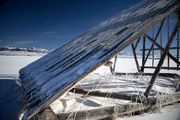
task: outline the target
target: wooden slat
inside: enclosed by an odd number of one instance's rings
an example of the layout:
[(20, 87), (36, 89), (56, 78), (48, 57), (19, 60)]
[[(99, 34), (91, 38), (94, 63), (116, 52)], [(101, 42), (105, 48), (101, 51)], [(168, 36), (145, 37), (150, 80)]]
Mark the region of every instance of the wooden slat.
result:
[(155, 109), (159, 109), (161, 107), (169, 105), (175, 103), (180, 102), (180, 94), (178, 93), (173, 94), (161, 95), (156, 97), (152, 97), (141, 103), (122, 104), (117, 104), (116, 106), (104, 107), (93, 109), (88, 110), (64, 113), (59, 113), (58, 115), (58, 119), (61, 120), (61, 119), (65, 120), (73, 118), (75, 120), (82, 120), (86, 119), (91, 120), (97, 119), (96, 120), (102, 119), (113, 120), (118, 117), (123, 117), (127, 115), (133, 115), (137, 114), (151, 111)]

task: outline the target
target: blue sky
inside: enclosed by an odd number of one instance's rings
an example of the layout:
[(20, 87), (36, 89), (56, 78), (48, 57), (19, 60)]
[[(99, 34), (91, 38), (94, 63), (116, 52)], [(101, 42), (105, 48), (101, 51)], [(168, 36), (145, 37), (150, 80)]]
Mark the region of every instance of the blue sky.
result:
[(125, 9), (127, 9), (133, 5), (135, 5), (142, 0), (1, 0), (0, 5), (0, 46), (6, 46), (29, 47), (38, 47), (42, 48), (51, 49), (57, 48), (68, 42), (81, 33), (86, 30), (111, 17)]

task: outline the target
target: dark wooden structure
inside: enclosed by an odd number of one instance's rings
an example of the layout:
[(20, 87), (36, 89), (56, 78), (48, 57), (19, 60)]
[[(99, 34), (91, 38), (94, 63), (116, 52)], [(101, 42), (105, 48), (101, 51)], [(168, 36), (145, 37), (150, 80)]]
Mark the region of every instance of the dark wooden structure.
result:
[[(115, 56), (115, 62), (117, 58), (117, 53), (121, 51), (129, 45), (131, 45), (136, 63), (137, 68), (139, 73), (143, 73), (145, 68), (156, 68), (154, 73), (147, 89), (144, 95), (148, 97), (155, 80), (159, 73), (167, 54), (168, 56), (168, 61), (170, 58), (177, 63), (177, 67), (175, 68), (170, 67), (169, 61), (167, 69), (175, 69), (179, 70), (179, 24), (179, 6), (178, 1), (172, 0), (146, 0), (133, 7), (128, 10), (122, 12), (116, 16), (83, 33), (68, 43), (22, 69), (20, 71), (20, 82), (26, 104), (25, 118), (29, 119), (33, 117), (38, 113), (42, 111), (47, 108), (54, 101), (60, 97), (64, 95), (69, 91), (79, 82), (86, 76), (100, 66), (104, 64), (108, 61)], [(168, 22), (169, 20), (168, 16), (174, 12), (177, 16), (175, 27), (173, 29), (172, 33), (168, 32), (168, 41), (164, 48), (162, 45), (162, 27), (166, 18)], [(142, 59), (142, 66), (139, 65), (137, 58), (136, 50), (139, 42), (141, 38), (143, 38)], [(158, 65), (154, 67), (154, 58), (155, 60), (154, 51), (157, 49), (161, 51), (161, 56)], [(146, 33), (148, 30), (158, 22), (161, 23), (156, 34), (154, 29), (152, 33), (152, 37)], [(151, 52), (152, 50), (152, 66), (144, 66)], [(176, 35), (177, 35), (177, 46), (173, 48), (171, 45)], [(169, 52), (170, 49), (177, 49), (177, 55), (176, 57)], [(149, 40), (153, 43), (150, 48), (146, 49), (146, 41)], [(160, 33), (161, 37), (160, 44), (156, 42)], [(115, 63), (112, 69), (112, 73), (115, 74)], [(134, 41), (137, 41), (134, 45)], [(148, 52), (146, 55), (146, 50)], [(169, 27), (167, 30), (169, 31)]]

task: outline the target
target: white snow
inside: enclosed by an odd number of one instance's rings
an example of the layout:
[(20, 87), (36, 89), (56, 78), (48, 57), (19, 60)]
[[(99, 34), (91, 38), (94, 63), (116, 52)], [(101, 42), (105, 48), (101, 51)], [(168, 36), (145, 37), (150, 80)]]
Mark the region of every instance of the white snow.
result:
[(169, 106), (167, 106), (158, 111), (155, 112), (157, 113), (147, 113), (139, 115), (129, 117), (119, 118), (116, 120), (180, 120), (180, 113), (179, 115), (180, 111), (180, 105), (178, 102), (177, 104)]
[(11, 74), (16, 75), (18, 75), (19, 70), (24, 67), (36, 60), (40, 58), (41, 57), (43, 56), (8, 56), (0, 55), (0, 74), (3, 75), (9, 75), (7, 74), (13, 75)]
[[(84, 88), (91, 90), (99, 90), (102, 92), (115, 92), (120, 91), (118, 92), (131, 91), (139, 91), (143, 92), (148, 82), (150, 79), (150, 77), (140, 77), (136, 78), (135, 76), (121, 76), (123, 77), (112, 76), (109, 67), (105, 66), (102, 66), (99, 68), (91, 74), (86, 77), (85, 77), (84, 81), (80, 83), (77, 87)], [(112, 106), (116, 104), (117, 103), (127, 103), (131, 101), (107, 98), (95, 97), (92, 96), (84, 97), (81, 95), (69, 93), (65, 98), (58, 100), (51, 104), (51, 108), (57, 113), (62, 112), (68, 112), (72, 111), (81, 110), (92, 109), (107, 106)], [(11, 79), (12, 81), (17, 80), (18, 75), (18, 71), (23, 67), (40, 58), (42, 56), (6, 56), (2, 55), (4, 56), (0, 56), (0, 80), (8, 79), (9, 80)], [(167, 120), (171, 118), (173, 118), (170, 120), (178, 120), (178, 114), (177, 114), (180, 109), (180, 105), (178, 104), (173, 106), (162, 108), (162, 110), (156, 113), (151, 113), (153, 114), (146, 113), (142, 115), (133, 116), (131, 117), (120, 118), (118, 119), (127, 120), (136, 119), (140, 120), (142, 119), (153, 120), (157, 118), (160, 120)], [(116, 70), (118, 72), (137, 72), (135, 63), (133, 57), (129, 56), (124, 56), (122, 57), (118, 57), (117, 61)], [(163, 78), (157, 78), (160, 80), (158, 80), (153, 88), (153, 90), (160, 92), (167, 93), (172, 93), (174, 92), (174, 88), (170, 87), (164, 87), (160, 85), (162, 84), (171, 85), (170, 81)], [(150, 59), (147, 63), (151, 64), (151, 60)], [(121, 86), (126, 85), (125, 89)], [(175, 72), (179, 74), (179, 71), (175, 71)], [(142, 87), (142, 88), (138, 88), (138, 85)], [(129, 86), (134, 85), (134, 88)], [(140, 61), (140, 59), (138, 56), (138, 60)], [(109, 89), (108, 86), (112, 86)], [(135, 83), (133, 82), (138, 82), (139, 83)], [(143, 87), (144, 85), (145, 87), (144, 89)]]
[[(137, 69), (135, 61), (133, 56), (129, 56), (125, 55), (127, 56), (122, 55), (124, 56), (119, 56), (117, 60), (116, 65), (115, 71), (121, 73), (134, 73), (138, 72)], [(95, 71), (94, 71), (95, 73), (104, 74), (111, 74), (108, 67), (106, 66), (102, 66), (100, 67)], [(161, 69), (160, 73), (175, 73), (180, 75), (180, 71), (175, 70), (171, 70)], [(175, 62), (170, 59), (170, 67), (175, 67), (178, 65)], [(146, 63), (146, 66), (151, 66), (152, 64), (152, 59), (148, 59)], [(145, 69), (145, 72), (149, 73), (153, 73), (154, 71), (154, 69)], [(142, 64), (140, 63), (142, 63), (141, 59), (142, 59), (139, 55), (138, 58), (137, 57), (140, 67)], [(166, 67), (167, 67), (167, 62), (168, 62), (167, 58), (166, 58), (163, 65), (161, 66)], [(155, 59), (154, 62), (154, 66), (158, 66), (157, 65), (159, 61), (159, 59)], [(111, 60), (114, 64), (114, 58), (113, 58)]]

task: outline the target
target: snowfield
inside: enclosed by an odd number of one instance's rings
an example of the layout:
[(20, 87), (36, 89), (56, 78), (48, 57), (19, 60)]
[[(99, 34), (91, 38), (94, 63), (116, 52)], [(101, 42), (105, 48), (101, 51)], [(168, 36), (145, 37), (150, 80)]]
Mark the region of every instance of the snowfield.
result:
[[(23, 102), (20, 97), (18, 90), (18, 85), (15, 83), (18, 79), (18, 71), (23, 67), (38, 59), (43, 56), (22, 56), (15, 55), (11, 56), (1, 55), (0, 58), (0, 117), (1, 120), (13, 120), (18, 119), (17, 116), (22, 108), (22, 104)], [(75, 87), (93, 91), (110, 92), (115, 92), (133, 94), (138, 94), (143, 93), (150, 79), (150, 77), (139, 76), (139, 77), (128, 75), (127, 77), (126, 75), (119, 77), (111, 75), (109, 67), (105, 66), (102, 66), (88, 76), (84, 78), (83, 82), (80, 83)], [(69, 93), (63, 99), (57, 100), (50, 105), (56, 113), (65, 112), (70, 112), (78, 110), (82, 110), (98, 108), (106, 106), (112, 106), (118, 103), (131, 103), (127, 100), (113, 99), (108, 97), (104, 98), (92, 96), (84, 97), (83, 95), (71, 93)], [(180, 112), (180, 104), (173, 105), (163, 108), (155, 113), (147, 113), (130, 117), (118, 118), (118, 120), (150, 120), (158, 119), (161, 120), (180, 120), (179, 110)], [(116, 72), (122, 72), (127, 73), (125, 72), (133, 73), (137, 72), (135, 63), (133, 57), (124, 56), (122, 57), (118, 57), (116, 67)], [(175, 89), (172, 84), (174, 84), (173, 79), (169, 78), (169, 79), (159, 77), (153, 89), (153, 94), (174, 93)], [(180, 74), (180, 71), (174, 71), (175, 73)], [(149, 60), (147, 64), (151, 64), (151, 60)], [(162, 72), (170, 72), (166, 70)], [(138, 58), (138, 59), (140, 63), (140, 58)]]
[(17, 76), (20, 69), (24, 67), (34, 61), (40, 58), (41, 57), (43, 56), (0, 56), (0, 74), (3, 75), (15, 75)]

